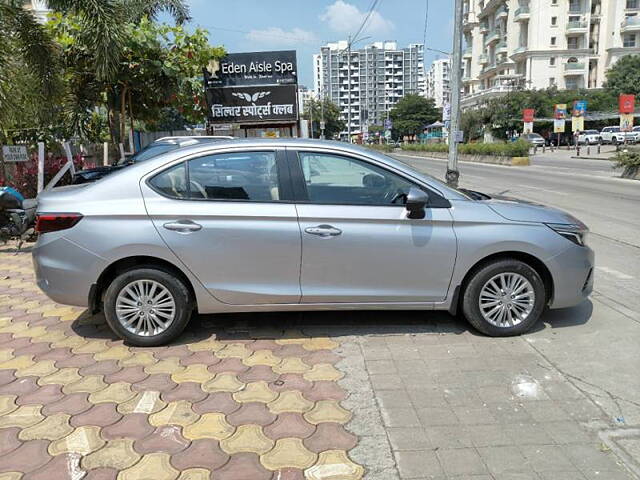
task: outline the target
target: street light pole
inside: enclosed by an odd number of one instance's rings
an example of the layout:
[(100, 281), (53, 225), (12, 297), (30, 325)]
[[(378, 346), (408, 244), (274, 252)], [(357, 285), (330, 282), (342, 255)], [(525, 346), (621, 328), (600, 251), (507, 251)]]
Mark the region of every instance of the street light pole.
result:
[(451, 115), (449, 133), (449, 151), (446, 178), (447, 184), (457, 188), (460, 174), (458, 168), (458, 150), (457, 133), (459, 129), (460, 105), (461, 77), (462, 64), (461, 51), (462, 43), (461, 32), (463, 17), (463, 0), (455, 0), (455, 7), (454, 30), (452, 59), (451, 80)]

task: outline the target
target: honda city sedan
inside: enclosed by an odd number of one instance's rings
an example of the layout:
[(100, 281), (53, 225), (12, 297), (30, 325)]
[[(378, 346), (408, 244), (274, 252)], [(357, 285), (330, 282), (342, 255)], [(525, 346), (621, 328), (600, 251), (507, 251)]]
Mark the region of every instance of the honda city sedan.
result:
[(224, 141), (181, 148), (130, 166), (93, 183), (60, 187), (39, 197), (37, 225), (39, 236), (33, 255), (38, 285), (53, 301), (103, 311), (112, 331), (132, 345), (150, 346), (168, 343), (183, 331), (195, 311), (202, 314), (240, 312), (383, 309), (460, 311), (473, 327), (490, 336), (521, 335), (537, 323), (545, 307), (564, 308), (580, 303), (592, 292), (594, 253), (586, 244), (587, 227), (566, 212), (511, 199), (497, 199), (475, 192), (454, 189), (388, 156), (348, 144), (310, 140), (275, 139)]

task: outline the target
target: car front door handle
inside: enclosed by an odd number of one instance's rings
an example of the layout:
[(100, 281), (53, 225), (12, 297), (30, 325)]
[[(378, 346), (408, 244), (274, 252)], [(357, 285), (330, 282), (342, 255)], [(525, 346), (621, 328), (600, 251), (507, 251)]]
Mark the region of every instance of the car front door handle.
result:
[(342, 231), (341, 230), (330, 225), (320, 225), (318, 226), (305, 228), (305, 232), (308, 234), (324, 237), (333, 237), (341, 235)]
[(163, 227), (168, 230), (173, 231), (184, 234), (195, 232), (201, 230), (202, 226), (190, 220), (177, 220), (179, 221), (164, 223)]

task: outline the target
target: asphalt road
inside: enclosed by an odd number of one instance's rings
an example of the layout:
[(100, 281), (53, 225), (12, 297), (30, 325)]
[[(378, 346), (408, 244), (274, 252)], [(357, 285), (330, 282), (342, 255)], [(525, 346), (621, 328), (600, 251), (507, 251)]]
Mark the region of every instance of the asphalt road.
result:
[[(572, 377), (614, 418), (621, 418), (621, 427), (640, 426), (640, 404), (637, 400), (637, 393), (640, 389), (640, 377), (637, 373), (640, 368), (640, 241), (640, 182), (615, 177), (609, 161), (572, 159), (565, 153), (535, 157), (530, 167), (510, 167), (460, 162), (460, 186), (492, 194), (506, 195), (560, 208), (573, 214), (591, 228), (589, 243), (596, 253), (595, 289), (591, 301), (576, 308), (547, 312), (543, 318), (546, 328), (529, 336), (527, 340), (561, 371)], [(442, 180), (446, 167), (444, 160), (397, 154), (396, 158)]]

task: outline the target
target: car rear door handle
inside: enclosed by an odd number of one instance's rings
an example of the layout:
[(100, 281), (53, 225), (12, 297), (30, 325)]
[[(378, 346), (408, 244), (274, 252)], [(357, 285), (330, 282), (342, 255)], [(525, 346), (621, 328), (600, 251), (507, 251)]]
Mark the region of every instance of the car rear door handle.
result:
[(190, 220), (177, 220), (179, 221), (164, 223), (163, 227), (168, 230), (175, 231), (179, 233), (189, 233), (198, 231), (202, 229), (202, 226)]
[(309, 234), (324, 237), (332, 237), (341, 235), (342, 231), (341, 230), (330, 225), (320, 225), (313, 227), (309, 227), (305, 229), (305, 232)]

